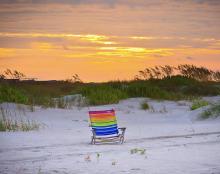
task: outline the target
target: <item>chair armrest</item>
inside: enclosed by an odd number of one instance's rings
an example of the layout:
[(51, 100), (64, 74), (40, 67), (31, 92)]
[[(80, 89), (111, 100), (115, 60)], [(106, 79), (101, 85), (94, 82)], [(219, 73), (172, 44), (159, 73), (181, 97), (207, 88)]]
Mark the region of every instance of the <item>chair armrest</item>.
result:
[(120, 129), (123, 133), (126, 129), (126, 127), (121, 127), (123, 128), (117, 128)]

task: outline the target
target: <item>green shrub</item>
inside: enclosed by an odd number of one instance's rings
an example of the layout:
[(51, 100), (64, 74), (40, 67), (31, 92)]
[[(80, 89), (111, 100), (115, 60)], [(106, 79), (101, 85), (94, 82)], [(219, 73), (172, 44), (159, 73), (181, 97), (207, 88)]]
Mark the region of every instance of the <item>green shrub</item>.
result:
[(174, 93), (170, 91), (167, 91), (158, 86), (157, 86), (150, 81), (142, 82), (144, 81), (140, 81), (138, 82), (134, 82), (128, 85), (126, 89), (125, 90), (127, 93), (129, 97), (148, 97), (154, 99), (159, 99), (176, 100), (184, 98), (182, 97), (184, 96), (178, 93)]
[(118, 103), (120, 100), (133, 97), (147, 97), (155, 99), (161, 99), (176, 100), (181, 99), (186, 97), (183, 95), (166, 91), (148, 82), (140, 81), (133, 81), (131, 82), (111, 82), (100, 84), (91, 84), (83, 86), (79, 86), (81, 87), (76, 91), (73, 93), (79, 93), (86, 97), (89, 101), (90, 106), (91, 105), (98, 105), (107, 104)]
[(148, 103), (146, 102), (142, 102), (141, 105), (141, 109), (146, 110), (150, 109), (150, 107)]
[(211, 84), (210, 84), (206, 82), (202, 82), (198, 83), (185, 86), (182, 90), (183, 93), (188, 95), (201, 96), (212, 96), (219, 95), (220, 93), (220, 88)]
[(190, 79), (186, 77), (171, 77), (164, 79), (151, 79), (143, 81), (144, 80), (128, 81), (115, 81), (104, 83), (86, 84), (79, 86), (77, 90), (73, 91), (74, 94), (79, 93), (86, 97), (91, 105), (97, 105), (117, 103), (123, 99), (135, 97), (148, 97), (153, 99), (166, 100), (176, 100), (196, 98), (194, 96), (199, 96), (192, 94), (185, 94), (185, 90), (191, 85), (196, 85), (201, 82), (197, 82), (193, 79)]
[(11, 102), (20, 103), (27, 104), (28, 102), (28, 98), (24, 93), (24, 92), (15, 88), (5, 85), (0, 85), (0, 103), (3, 102)]
[(204, 100), (198, 99), (199, 100), (194, 100), (191, 106), (191, 110), (195, 110), (204, 106), (207, 106), (209, 103), (208, 102)]
[(118, 89), (115, 89), (110, 86), (106, 85), (102, 85), (98, 86), (94, 85), (96, 86), (88, 86), (81, 89), (81, 94), (87, 97), (90, 105), (98, 105), (107, 104), (118, 103), (119, 101), (119, 100), (128, 98), (127, 94), (124, 92)]
[(201, 114), (201, 118), (204, 119), (206, 119), (212, 117), (219, 117), (220, 115), (220, 104), (212, 104), (211, 107), (206, 110)]
[(130, 154), (134, 154), (139, 153), (140, 155), (144, 155), (146, 153), (146, 149), (140, 148), (135, 148), (130, 150)]

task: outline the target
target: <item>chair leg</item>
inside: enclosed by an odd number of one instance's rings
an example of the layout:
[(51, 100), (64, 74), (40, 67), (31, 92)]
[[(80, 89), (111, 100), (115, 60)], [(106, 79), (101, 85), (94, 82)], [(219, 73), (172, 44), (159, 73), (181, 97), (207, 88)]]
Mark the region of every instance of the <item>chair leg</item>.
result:
[(126, 128), (118, 128), (122, 130), (122, 132), (120, 138), (120, 143), (123, 144), (124, 142), (124, 137)]
[(92, 135), (93, 133), (92, 138), (91, 144), (95, 144), (96, 135), (94, 130), (92, 130)]
[(124, 142), (124, 137), (125, 136), (121, 135), (119, 140), (120, 144), (123, 144)]
[(95, 144), (95, 138), (92, 136), (91, 144)]

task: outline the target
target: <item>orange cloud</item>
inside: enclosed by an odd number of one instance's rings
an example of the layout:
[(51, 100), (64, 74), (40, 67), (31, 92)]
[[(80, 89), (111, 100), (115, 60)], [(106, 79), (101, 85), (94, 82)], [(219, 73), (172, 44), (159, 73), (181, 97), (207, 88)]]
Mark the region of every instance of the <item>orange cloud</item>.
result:
[(4, 58), (7, 57), (15, 56), (16, 55), (14, 49), (4, 48), (0, 48), (0, 57)]
[(157, 49), (151, 49), (139, 47), (100, 47), (100, 50), (103, 50), (103, 52), (99, 52), (97, 53), (98, 55), (109, 56), (116, 56), (131, 57), (136, 56), (141, 57), (141, 56), (143, 57), (147, 55), (153, 55), (155, 54), (161, 56), (167, 56), (172, 55), (172, 53), (173, 49), (167, 49), (163, 48)]
[(83, 41), (87, 41), (92, 43), (96, 43), (100, 44), (109, 45), (118, 44), (114, 41), (111, 41), (109, 37), (102, 35), (96, 35), (88, 34), (84, 35), (70, 34), (60, 33), (60, 34), (42, 33), (0, 33), (0, 37), (17, 37), (26, 38), (24, 37), (31, 38), (45, 37), (48, 38), (58, 38), (75, 39), (79, 39)]
[(31, 43), (32, 50), (33, 49), (46, 50), (54, 49), (58, 49), (61, 47), (55, 46), (53, 44), (46, 42), (35, 42)]

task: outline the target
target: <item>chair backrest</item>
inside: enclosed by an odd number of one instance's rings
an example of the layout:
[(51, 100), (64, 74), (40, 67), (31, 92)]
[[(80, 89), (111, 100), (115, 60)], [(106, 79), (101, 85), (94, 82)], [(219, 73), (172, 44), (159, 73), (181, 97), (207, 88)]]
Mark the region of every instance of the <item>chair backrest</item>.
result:
[(120, 133), (118, 131), (118, 129), (117, 122), (115, 114), (115, 112), (112, 108), (112, 110), (108, 110), (94, 111), (89, 111), (89, 113), (91, 124), (92, 129), (95, 131), (96, 136), (106, 136)]

